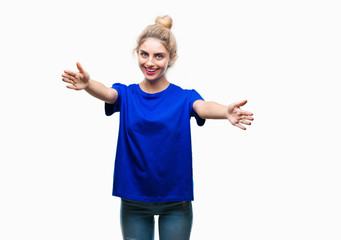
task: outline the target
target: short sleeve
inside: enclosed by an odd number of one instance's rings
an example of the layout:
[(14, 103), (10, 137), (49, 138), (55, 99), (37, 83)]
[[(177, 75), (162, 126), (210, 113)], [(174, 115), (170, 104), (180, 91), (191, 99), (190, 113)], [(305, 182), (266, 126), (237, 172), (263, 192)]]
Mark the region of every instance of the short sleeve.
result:
[(105, 112), (106, 116), (111, 116), (113, 113), (121, 111), (120, 110), (121, 106), (122, 98), (125, 92), (126, 87), (127, 86), (119, 83), (116, 83), (112, 85), (112, 88), (116, 90), (118, 93), (118, 97), (115, 103), (113, 104), (105, 103)]
[(195, 90), (191, 90), (190, 105), (190, 110), (191, 116), (195, 117), (196, 121), (198, 126), (202, 126), (204, 125), (206, 120), (201, 118), (200, 117), (194, 110), (193, 105), (195, 101), (200, 100), (204, 100), (199, 93)]

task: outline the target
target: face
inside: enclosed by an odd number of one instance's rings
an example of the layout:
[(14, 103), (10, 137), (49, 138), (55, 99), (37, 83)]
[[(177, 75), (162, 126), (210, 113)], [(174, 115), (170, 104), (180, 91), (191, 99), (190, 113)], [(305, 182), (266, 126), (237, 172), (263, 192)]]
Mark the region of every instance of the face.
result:
[(144, 75), (146, 80), (153, 81), (163, 79), (165, 79), (165, 73), (169, 65), (171, 64), (175, 57), (172, 59), (170, 59), (170, 55), (168, 51), (161, 42), (160, 40), (153, 38), (147, 38), (140, 46), (137, 52), (138, 56), (139, 66)]

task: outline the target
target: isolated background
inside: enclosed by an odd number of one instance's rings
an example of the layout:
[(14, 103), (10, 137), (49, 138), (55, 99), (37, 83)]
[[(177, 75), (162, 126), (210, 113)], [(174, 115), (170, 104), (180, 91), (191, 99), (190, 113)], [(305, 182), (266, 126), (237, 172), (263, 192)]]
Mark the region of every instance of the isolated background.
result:
[(112, 1), (106, 0), (88, 1), (81, 0), (55, 1), (4, 1), (0, 3), (1, 42), (0, 47), (1, 88), (0, 215), (1, 227), (0, 238), (8, 240), (25, 239), (120, 239), (119, 212), (119, 199), (111, 196), (113, 166), (118, 127), (118, 114), (108, 118), (104, 114), (104, 104), (82, 92), (70, 91), (60, 79), (64, 69), (76, 69), (75, 61), (80, 61), (93, 78), (109, 86), (116, 81), (126, 84), (139, 82), (143, 79), (132, 52), (138, 34), (159, 15), (169, 14), (174, 20), (173, 30), (179, 45), (179, 59), (168, 74), (170, 81), (183, 87), (196, 89), (205, 99), (227, 104), (244, 99), (250, 100), (245, 109), (254, 111), (255, 123), (246, 131), (242, 131), (221, 120), (209, 120), (204, 127), (197, 127), (192, 119), (195, 189), (193, 239), (260, 239), (264, 240), (341, 239), (341, 194), (340, 111), (341, 17), (338, 1), (305, 1), (301, 0), (271, 1)]

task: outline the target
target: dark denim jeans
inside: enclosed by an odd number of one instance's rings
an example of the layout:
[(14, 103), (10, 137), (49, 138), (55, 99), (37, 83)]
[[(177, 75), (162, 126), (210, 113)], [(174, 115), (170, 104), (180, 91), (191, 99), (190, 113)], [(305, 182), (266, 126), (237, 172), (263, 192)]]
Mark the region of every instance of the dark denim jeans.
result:
[(178, 202), (154, 203), (142, 202), (123, 199), (121, 201), (121, 226), (123, 238), (125, 240), (154, 240), (154, 216), (159, 214), (159, 236), (160, 240), (189, 240), (192, 226), (193, 213), (192, 212), (192, 202)]

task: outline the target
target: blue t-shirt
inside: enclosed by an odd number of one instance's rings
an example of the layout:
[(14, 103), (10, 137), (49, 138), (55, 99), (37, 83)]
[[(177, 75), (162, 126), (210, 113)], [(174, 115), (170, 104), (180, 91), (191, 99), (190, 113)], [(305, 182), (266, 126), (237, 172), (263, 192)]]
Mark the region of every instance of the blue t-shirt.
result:
[(169, 85), (167, 89), (157, 93), (151, 94), (142, 91), (138, 84), (133, 84), (128, 86), (118, 83), (111, 86), (118, 91), (118, 97), (115, 104), (105, 104), (105, 112), (108, 117), (115, 112), (120, 112), (120, 123), (114, 172), (113, 195), (126, 199), (147, 202), (193, 201), (193, 190), (192, 157), (190, 123), (191, 116), (195, 117), (198, 125), (201, 126), (206, 122), (193, 111), (193, 104), (196, 100), (203, 99), (195, 90), (185, 90), (173, 84)]

